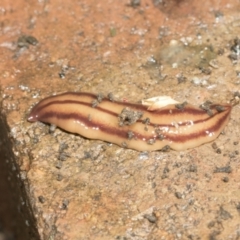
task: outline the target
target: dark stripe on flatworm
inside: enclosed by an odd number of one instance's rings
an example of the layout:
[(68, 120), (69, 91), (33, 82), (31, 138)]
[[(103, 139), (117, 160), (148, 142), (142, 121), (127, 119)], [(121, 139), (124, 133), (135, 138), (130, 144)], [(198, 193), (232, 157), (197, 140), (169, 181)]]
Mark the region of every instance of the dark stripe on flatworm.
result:
[[(33, 108), (30, 114), (30, 116), (34, 115), (38, 115), (36, 114), (39, 113), (46, 111), (43, 109), (46, 108), (52, 105), (72, 104), (77, 104), (86, 106), (92, 109), (92, 103), (88, 103), (80, 101), (66, 100), (61, 100), (63, 101), (58, 100), (47, 103), (41, 106), (37, 106), (37, 105)], [(114, 116), (118, 116), (119, 115), (109, 110), (99, 107), (97, 107), (93, 108), (99, 111), (107, 113)], [(38, 120), (42, 121), (39, 119), (38, 119)]]
[[(100, 104), (106, 101), (112, 104), (116, 104), (122, 106), (123, 108), (126, 107), (132, 108), (134, 110), (142, 111), (146, 111), (154, 115), (158, 115), (162, 114), (167, 115), (171, 114), (173, 117), (173, 115), (183, 113), (183, 112), (188, 114), (195, 115), (199, 115), (206, 114), (207, 116), (206, 111), (205, 111), (201, 109), (196, 109), (186, 106), (183, 110), (175, 109), (158, 109), (153, 111), (149, 111), (147, 106), (144, 106), (140, 104), (136, 104), (124, 102), (119, 102), (115, 101), (114, 103), (104, 98)], [(72, 100), (52, 100), (51, 102), (41, 105), (43, 106), (38, 106), (38, 104), (32, 109), (35, 110), (34, 108), (39, 108), (36, 110), (40, 111), (44, 108), (55, 104), (82, 104), (86, 106), (92, 107), (92, 103), (87, 103), (82, 101)], [(104, 111), (108, 112), (112, 112), (108, 110), (101, 108), (99, 104), (97, 107)], [(211, 110), (215, 109), (212, 106)], [(39, 103), (39, 104), (40, 105), (42, 102)]]
[[(36, 119), (35, 116), (39, 114), (41, 115), (41, 110), (42, 111), (44, 112), (44, 108), (46, 108), (52, 105), (65, 104), (75, 104), (87, 106), (87, 107), (92, 108), (92, 103), (88, 103), (80, 101), (72, 100), (54, 100), (45, 104), (41, 105), (41, 102), (34, 107), (31, 112), (30, 117), (32, 117), (32, 121), (40, 120), (41, 122), (41, 116), (40, 117)], [(194, 109), (189, 107), (185, 107), (183, 110), (173, 109), (171, 111), (171, 116), (174, 116), (174, 114), (181, 114), (183, 113), (195, 115), (206, 115), (206, 118), (201, 120), (193, 121), (193, 124), (198, 124), (202, 122), (207, 121), (211, 118), (220, 113), (217, 112), (211, 116), (208, 115), (204, 110), (200, 109)], [(146, 106), (144, 106), (137, 104), (126, 103), (118, 102), (114, 102), (114, 104), (118, 104), (124, 107), (130, 107), (134, 110), (146, 111), (150, 114), (157, 115), (159, 115), (159, 117), (165, 117), (162, 115), (169, 115), (169, 109), (160, 109), (156, 111), (148, 111)], [(111, 115), (118, 118), (118, 114), (110, 110), (109, 110), (99, 106), (95, 108), (97, 112), (98, 111), (103, 112)], [(172, 124), (159, 124), (156, 122), (151, 122), (147, 125), (151, 126), (162, 127), (170, 127), (168, 128), (176, 127)], [(180, 126), (192, 125), (190, 124), (191, 120), (180, 123), (175, 122)], [(215, 109), (215, 105), (211, 105), (211, 109)], [(85, 96), (88, 95), (92, 96), (94, 94), (85, 94)], [(103, 100), (109, 102), (108, 98)], [(139, 120), (136, 122), (140, 122), (143, 120)], [(80, 94), (75, 94), (78, 95)]]
[[(85, 124), (85, 126), (90, 128), (94, 128), (98, 127), (100, 129), (97, 131), (101, 131), (110, 135), (115, 135), (116, 137), (120, 137), (127, 140), (128, 138), (128, 133), (129, 129), (124, 130), (123, 128), (119, 127), (110, 127), (106, 125), (101, 124), (101, 121), (97, 122), (89, 121), (87, 117), (80, 114), (74, 113), (69, 113), (49, 112), (44, 112), (38, 120), (40, 121), (47, 122), (49, 118), (56, 117), (59, 119), (68, 119), (76, 120)], [(228, 117), (229, 112), (226, 112), (218, 121), (214, 122), (212, 126), (211, 127), (200, 132), (193, 133), (189, 134), (175, 134), (163, 133), (164, 137), (164, 139), (175, 142), (181, 142), (183, 143), (187, 141), (196, 139), (200, 137), (206, 137), (207, 133), (205, 132), (208, 131), (211, 133), (217, 132), (221, 127)], [(137, 132), (133, 132), (134, 136), (139, 139), (141, 140), (145, 138), (146, 140), (147, 141), (153, 138), (153, 135), (144, 135), (140, 134)]]
[[(141, 104), (133, 103), (126, 102), (114, 101), (114, 103), (123, 107), (129, 107), (135, 109), (133, 110), (147, 111), (151, 114), (156, 115), (161, 114), (172, 114), (170, 115), (178, 114), (183, 112), (194, 115), (200, 115), (204, 113), (206, 113), (207, 112), (202, 109), (198, 109), (192, 108), (186, 105), (184, 109), (180, 109), (174, 108), (170, 110), (168, 109), (157, 109), (153, 111), (148, 111), (148, 106), (145, 106)], [(40, 111), (44, 108), (53, 104), (67, 104), (71, 103), (76, 104), (83, 104), (83, 102), (82, 101), (72, 100), (54, 100), (55, 97), (67, 96), (71, 97), (71, 95), (81, 97), (87, 96), (92, 98), (92, 100), (96, 100), (97, 99), (97, 95), (89, 93), (84, 93), (86, 92), (80, 93), (70, 92), (68, 93), (64, 93), (59, 95), (53, 96), (48, 97), (39, 102), (33, 109), (38, 108), (38, 111)], [(114, 104), (108, 98), (104, 98), (103, 97), (102, 102), (108, 102), (112, 104)], [(46, 100), (52, 99), (50, 98), (54, 99), (50, 102), (45, 104), (42, 103)], [(209, 107), (212, 111), (217, 105), (213, 105)], [(90, 102), (89, 105), (91, 105)], [(40, 105), (43, 104), (42, 106)]]

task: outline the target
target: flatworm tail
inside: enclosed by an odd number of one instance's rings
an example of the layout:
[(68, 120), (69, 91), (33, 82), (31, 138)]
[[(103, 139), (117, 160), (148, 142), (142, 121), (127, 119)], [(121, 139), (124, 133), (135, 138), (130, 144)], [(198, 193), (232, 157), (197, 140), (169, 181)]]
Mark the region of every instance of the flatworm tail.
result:
[(167, 146), (175, 150), (183, 150), (195, 147), (208, 142), (215, 140), (226, 125), (229, 119), (232, 106), (228, 104), (222, 105), (211, 104), (207, 111), (189, 104), (185, 104), (183, 108), (179, 108), (174, 105), (169, 105), (163, 108), (152, 111), (147, 110), (147, 107), (140, 104), (112, 101), (110, 99), (89, 93), (78, 93), (68, 92), (58, 95), (49, 97), (39, 102), (32, 110), (28, 118), (30, 122), (40, 121), (53, 124), (69, 132), (76, 133), (91, 139), (99, 139), (105, 141), (114, 143), (120, 146), (135, 149), (141, 151), (147, 151), (158, 150)]

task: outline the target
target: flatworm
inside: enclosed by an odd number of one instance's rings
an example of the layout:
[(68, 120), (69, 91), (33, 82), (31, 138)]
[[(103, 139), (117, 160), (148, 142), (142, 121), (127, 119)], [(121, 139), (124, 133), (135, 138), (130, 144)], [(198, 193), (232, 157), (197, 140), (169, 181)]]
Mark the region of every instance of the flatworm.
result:
[(223, 130), (229, 120), (232, 107), (230, 104), (209, 104), (207, 110), (202, 108), (196, 107), (185, 102), (181, 107), (171, 104), (161, 108), (155, 108), (151, 111), (148, 106), (133, 103), (116, 101), (107, 97), (101, 96), (101, 101), (99, 101), (99, 95), (83, 92), (78, 93), (74, 92), (68, 92), (63, 94), (47, 97), (34, 106), (27, 120), (33, 122), (38, 121), (53, 124), (69, 132), (78, 134), (91, 139), (98, 139), (116, 144), (120, 146), (141, 151), (149, 151), (158, 150), (169, 147), (175, 150), (183, 150), (196, 147), (205, 143), (215, 140)]

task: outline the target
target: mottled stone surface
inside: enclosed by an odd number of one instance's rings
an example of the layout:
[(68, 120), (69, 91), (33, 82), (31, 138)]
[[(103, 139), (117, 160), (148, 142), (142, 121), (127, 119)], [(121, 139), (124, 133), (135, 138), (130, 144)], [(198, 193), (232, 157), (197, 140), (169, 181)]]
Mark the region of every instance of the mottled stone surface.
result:
[(18, 0), (11, 3), (7, 0), (2, 0), (0, 4), (0, 53), (1, 123), (6, 131), (1, 131), (1, 160), (5, 168), (3, 176), (7, 183), (14, 181), (10, 190), (19, 195), (11, 214), (22, 228), (25, 235), (21, 237), (16, 229), (3, 216), (1, 224), (18, 239), (25, 239), (26, 234), (31, 239), (202, 239), (238, 239), (240, 235), (240, 192), (239, 188), (240, 176), (239, 138), (240, 130), (240, 105), (234, 106), (229, 124), (215, 142), (182, 152), (139, 152), (123, 148), (98, 140), (89, 140), (77, 135), (69, 134), (59, 129), (50, 133), (48, 125), (41, 123), (30, 124), (26, 119), (31, 107), (41, 99), (50, 95), (67, 91), (84, 91), (107, 94), (111, 91), (116, 99), (135, 102), (142, 99), (162, 95), (168, 95), (181, 102), (185, 101), (197, 105), (207, 100), (222, 103), (229, 102), (240, 88), (239, 42), (236, 38), (239, 32), (240, 20), (240, 4), (233, 0), (227, 1), (155, 1), (97, 1), (92, 0), (72, 1), (28, 1)]

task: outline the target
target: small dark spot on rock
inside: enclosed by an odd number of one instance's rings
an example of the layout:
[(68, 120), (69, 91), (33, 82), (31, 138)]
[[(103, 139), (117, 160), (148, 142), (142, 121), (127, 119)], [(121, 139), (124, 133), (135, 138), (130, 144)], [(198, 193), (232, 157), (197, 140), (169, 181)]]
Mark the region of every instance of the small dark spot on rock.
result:
[(151, 223), (156, 223), (157, 219), (156, 215), (154, 212), (151, 214), (145, 214), (144, 217), (145, 218)]
[(239, 97), (240, 99), (240, 92), (239, 91), (235, 91), (237, 92), (234, 92), (233, 96), (235, 97)]
[(217, 240), (218, 239), (217, 236), (221, 234), (221, 231), (219, 230), (214, 230), (214, 231), (210, 233), (208, 239), (211, 240)]
[(84, 36), (84, 31), (81, 31), (76, 34), (79, 36)]
[(58, 169), (61, 169), (62, 167), (62, 162), (60, 161), (58, 161), (55, 167)]
[(235, 62), (236, 61), (239, 59), (240, 53), (240, 40), (238, 37), (234, 39), (232, 44), (230, 48), (231, 52), (229, 56), (230, 59)]
[(232, 171), (232, 170), (231, 166), (227, 166), (223, 167), (216, 167), (214, 171), (214, 173), (231, 173)]
[(28, 47), (30, 45), (37, 45), (38, 41), (36, 38), (30, 35), (23, 35), (19, 37), (17, 41), (17, 43), (18, 47), (22, 48), (23, 47)]
[(33, 144), (34, 142), (35, 144), (39, 142), (39, 139), (35, 136), (34, 136), (33, 140)]
[(60, 144), (59, 148), (59, 152), (63, 152), (64, 150), (68, 149), (69, 145), (68, 147), (68, 144), (67, 144), (64, 142)]
[(229, 154), (229, 158), (235, 158), (238, 154), (239, 156), (239, 151), (237, 150), (234, 151)]
[(166, 75), (162, 75), (161, 70), (161, 66), (157, 59), (153, 56), (150, 56), (147, 60), (146, 64), (143, 65), (144, 69), (145, 67), (151, 79), (154, 79), (162, 81), (163, 80), (167, 77)]
[(30, 36), (26, 36), (26, 41), (31, 45), (37, 45), (38, 44), (38, 40), (33, 36), (29, 35)]
[(221, 206), (218, 212), (219, 215), (221, 219), (226, 220), (232, 218), (231, 214), (227, 211)]
[(141, 0), (131, 0), (130, 5), (130, 6), (135, 7), (140, 6), (141, 2)]
[(233, 40), (233, 46), (232, 44), (231, 49), (234, 53), (239, 54), (240, 52), (240, 40), (238, 37)]
[(63, 152), (61, 152), (58, 157), (58, 160), (63, 161), (67, 161), (65, 160), (71, 156), (67, 153)]
[(240, 214), (240, 203), (239, 201), (236, 205), (236, 208), (239, 214)]
[(145, 67), (146, 65), (146, 67), (151, 66), (158, 66), (159, 64), (157, 60), (154, 56), (150, 56), (147, 60)]
[(62, 210), (66, 210), (69, 204), (69, 200), (65, 199), (64, 199), (62, 203), (62, 207), (61, 208)]
[(190, 199), (188, 203), (189, 203), (190, 207), (192, 205), (194, 205), (195, 201), (195, 199)]
[(109, 100), (113, 102), (114, 101), (114, 97), (112, 93), (108, 93), (108, 95), (107, 96)]
[(169, 167), (165, 167), (163, 170), (163, 173), (169, 173), (170, 171)]
[(182, 197), (182, 194), (179, 192), (175, 192), (175, 196), (179, 199), (183, 198)]
[(207, 226), (209, 228), (211, 228), (215, 226), (215, 221), (210, 221)]
[(216, 151), (217, 154), (221, 154), (222, 152), (220, 148), (217, 148)]
[(201, 67), (200, 69), (202, 73), (207, 74), (205, 75), (210, 75), (212, 72), (212, 70), (208, 67)]
[(45, 199), (42, 195), (38, 197), (38, 199), (40, 203), (44, 203), (45, 201)]
[(169, 28), (165, 26), (161, 26), (159, 29), (159, 37), (160, 39), (164, 37), (169, 35)]
[(65, 77), (65, 73), (63, 72), (59, 72), (59, 74), (58, 74), (61, 79), (64, 79)]
[(92, 157), (92, 152), (90, 151), (84, 151), (84, 155), (83, 159), (93, 158)]
[(214, 12), (215, 18), (220, 18), (224, 16), (224, 14), (220, 11), (216, 11)]
[(117, 34), (117, 29), (115, 27), (111, 27), (109, 30), (110, 34), (110, 37), (115, 37)]
[(232, 53), (228, 56), (229, 58), (229, 59), (233, 61), (237, 61), (238, 60), (238, 56), (234, 53)]
[(177, 161), (174, 165), (174, 167), (177, 167), (178, 168), (182, 166), (182, 163), (178, 162)]
[(177, 77), (178, 84), (185, 82), (186, 82), (187, 78), (181, 74), (180, 73)]
[(50, 124), (49, 128), (49, 132), (50, 134), (54, 132), (55, 132), (55, 131), (57, 127), (56, 125), (52, 124)]
[(96, 201), (100, 201), (101, 199), (101, 192), (96, 192), (92, 197), (93, 200)]
[(216, 143), (214, 141), (212, 144), (212, 148), (216, 150), (218, 147)]
[(189, 166), (189, 172), (197, 172), (197, 165), (192, 164), (192, 165)]
[(161, 177), (161, 179), (163, 179), (168, 178), (168, 174), (164, 173), (163, 173)]
[(224, 54), (224, 49), (223, 48), (219, 48), (217, 51), (217, 54), (221, 56), (222, 55)]
[(222, 178), (222, 181), (225, 182), (229, 182), (229, 178), (226, 176)]
[(208, 101), (204, 102), (204, 103), (200, 105), (200, 108), (207, 112), (208, 115), (211, 116), (213, 115), (213, 113), (210, 107), (211, 107), (212, 103), (211, 101)]
[(165, 0), (152, 0), (152, 1), (155, 7), (156, 6), (157, 6), (161, 4), (165, 4)]
[(118, 235), (117, 237), (116, 235), (116, 240), (128, 240), (127, 237)]
[(62, 181), (63, 177), (61, 174), (58, 174), (57, 177), (57, 181)]

